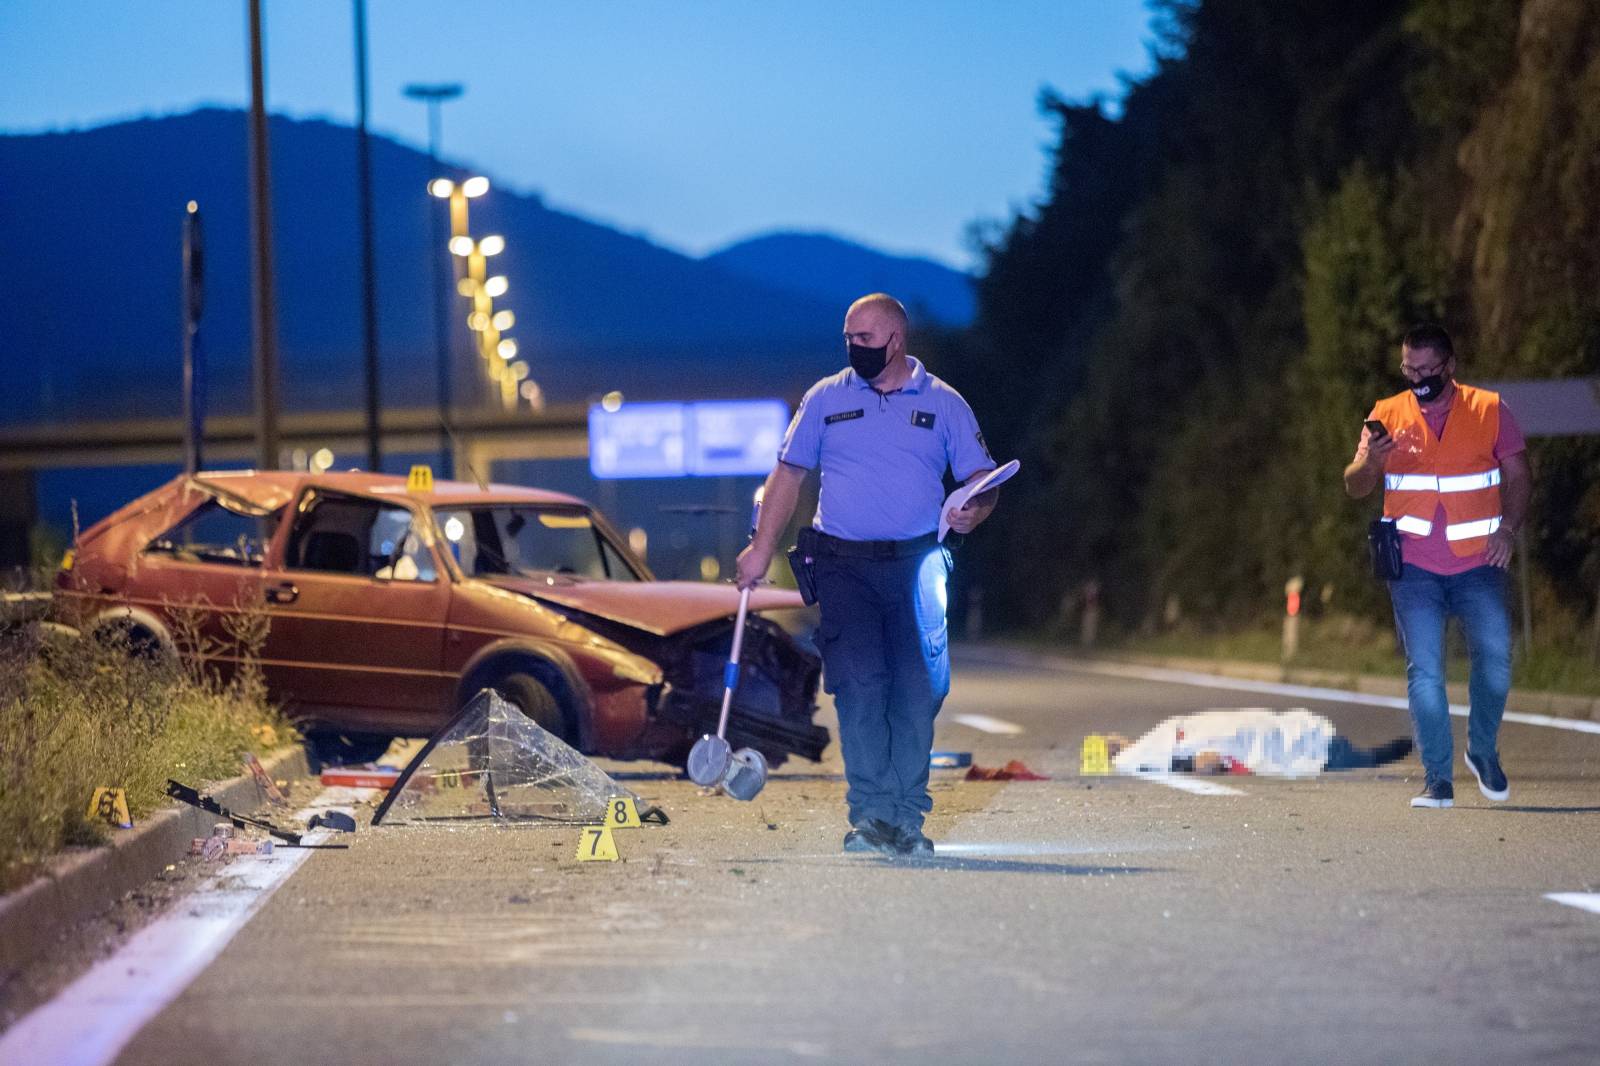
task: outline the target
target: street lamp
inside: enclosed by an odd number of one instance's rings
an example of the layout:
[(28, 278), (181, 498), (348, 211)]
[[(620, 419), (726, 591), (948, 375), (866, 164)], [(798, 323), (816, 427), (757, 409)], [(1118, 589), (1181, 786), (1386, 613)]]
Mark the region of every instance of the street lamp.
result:
[[(444, 241), (436, 215), (431, 224), (435, 282), (435, 320), (438, 406), (440, 423), (439, 449), (442, 469), (451, 470), (451, 445), (449, 429), (449, 414), (451, 398), (451, 375), (448, 322), (448, 264), (439, 257), (437, 250)], [(465, 87), (455, 83), (441, 84), (409, 84), (403, 90), (408, 98), (424, 102), (428, 109), (429, 134), (428, 139), (428, 170), (430, 177), (437, 175), (441, 133), (440, 107), (443, 103), (461, 97)]]

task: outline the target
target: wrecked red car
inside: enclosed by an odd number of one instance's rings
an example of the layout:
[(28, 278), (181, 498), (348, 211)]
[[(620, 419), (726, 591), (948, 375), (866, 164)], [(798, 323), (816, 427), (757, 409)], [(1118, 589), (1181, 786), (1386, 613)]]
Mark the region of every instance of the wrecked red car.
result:
[[(512, 486), (435, 482), (429, 491), (409, 492), (406, 478), (364, 473), (210, 472), (180, 477), (125, 506), (83, 533), (57, 576), (54, 601), (59, 620), (90, 634), (118, 631), (136, 647), (171, 654), (198, 654), (224, 673), (239, 666), (241, 621), (260, 620), (255, 650), (270, 695), (313, 735), (345, 734), (375, 745), (393, 735), (430, 736), (481, 688), (493, 688), (539, 724), (588, 754), (681, 762), (696, 736), (715, 729), (738, 597), (732, 586), (655, 580), (597, 511), (571, 496)], [(753, 595), (728, 739), (758, 749), (775, 765), (792, 754), (816, 760), (827, 745), (828, 731), (814, 724), (820, 661), (795, 635), (805, 631), (802, 600), (790, 590), (759, 589)]]

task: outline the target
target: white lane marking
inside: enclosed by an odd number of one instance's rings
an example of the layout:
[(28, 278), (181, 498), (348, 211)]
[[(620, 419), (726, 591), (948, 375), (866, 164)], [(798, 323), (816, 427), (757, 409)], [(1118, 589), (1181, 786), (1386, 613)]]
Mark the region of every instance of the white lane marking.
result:
[(1212, 781), (1180, 773), (1141, 772), (1127, 775), (1137, 779), (1151, 781), (1193, 794), (1213, 796), (1220, 795), (1246, 795), (1244, 791)]
[[(111, 1062), (132, 1039), (200, 974), (270, 897), (314, 853), (307, 849), (277, 847), (271, 856), (236, 856), (159, 918), (133, 936), (121, 949), (86, 972), (49, 1002), (31, 1012), (0, 1037), (0, 1063), (50, 1063), (56, 1066), (98, 1066)], [(374, 789), (328, 788), (295, 817), (303, 822), (320, 810), (345, 808), (370, 796)], [(323, 843), (336, 834), (319, 828), (303, 836), (306, 843)]]
[(1018, 735), (1025, 731), (1023, 727), (1011, 722), (985, 715), (973, 714), (958, 714), (954, 716), (954, 721), (974, 729), (993, 734)]
[(1547, 893), (1543, 897), (1558, 903), (1574, 907), (1594, 913), (1600, 914), (1600, 893), (1587, 893), (1565, 892), (1563, 893)]
[[(994, 649), (982, 651), (983, 655), (1002, 659), (1013, 663), (1067, 672), (1083, 672), (1140, 680), (1156, 681), (1236, 691), (1245, 691), (1405, 710), (1410, 710), (1407, 699), (1330, 688), (1248, 680), (1160, 667), (1150, 667), (1102, 661), (1064, 662), (1037, 656)], [(1600, 722), (1563, 718), (1540, 714), (1506, 711), (1504, 721), (1596, 734), (1600, 734)], [(1449, 704), (1449, 712), (1456, 717), (1469, 717), (1469, 705)]]
[(1115, 854), (1169, 849), (1159, 846), (1130, 846), (1118, 843), (1093, 845), (1085, 844), (1006, 842), (950, 842), (940, 841), (935, 844), (936, 856), (1022, 857)]

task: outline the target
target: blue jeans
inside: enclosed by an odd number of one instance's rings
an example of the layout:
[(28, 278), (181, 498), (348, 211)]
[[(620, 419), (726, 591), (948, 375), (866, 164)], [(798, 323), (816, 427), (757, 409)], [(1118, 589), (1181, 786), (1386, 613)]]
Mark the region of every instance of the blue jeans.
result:
[(1511, 683), (1511, 627), (1507, 604), (1505, 570), (1486, 565), (1455, 575), (1442, 575), (1407, 564), (1400, 578), (1389, 583), (1397, 628), (1407, 660), (1408, 700), (1417, 745), (1428, 779), (1451, 780), (1453, 745), (1445, 683), (1445, 632), (1447, 616), (1456, 616), (1466, 638), (1470, 657), (1468, 746), (1471, 753), (1497, 756), (1497, 737)]
[(847, 783), (847, 802), (852, 825), (873, 818), (919, 830), (932, 803), (927, 787), (935, 718), (950, 686), (945, 584), (948, 577), (948, 557), (941, 547), (904, 559), (882, 560), (818, 555), (814, 572), (821, 611), (819, 634), (826, 690), (835, 696)]

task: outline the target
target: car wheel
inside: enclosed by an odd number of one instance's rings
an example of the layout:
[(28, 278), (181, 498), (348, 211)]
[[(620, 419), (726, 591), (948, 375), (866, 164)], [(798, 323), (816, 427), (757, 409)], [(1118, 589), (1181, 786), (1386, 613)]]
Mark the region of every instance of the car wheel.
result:
[(574, 741), (567, 726), (566, 717), (559, 702), (546, 686), (529, 674), (519, 672), (508, 674), (494, 681), (489, 687), (548, 732), (570, 744)]

